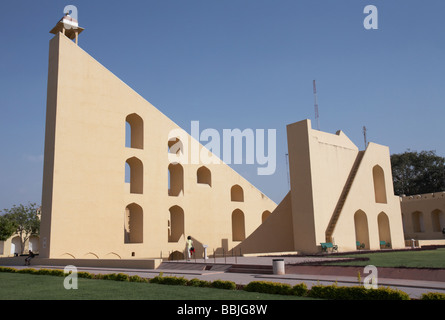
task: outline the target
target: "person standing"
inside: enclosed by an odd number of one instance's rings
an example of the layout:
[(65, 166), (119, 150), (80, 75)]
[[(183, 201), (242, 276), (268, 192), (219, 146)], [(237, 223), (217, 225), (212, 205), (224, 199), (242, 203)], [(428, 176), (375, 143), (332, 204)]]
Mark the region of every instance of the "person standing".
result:
[(193, 242), (191, 236), (188, 236), (187, 239), (187, 250), (188, 260), (190, 260), (192, 255), (193, 254), (195, 250), (194, 249)]

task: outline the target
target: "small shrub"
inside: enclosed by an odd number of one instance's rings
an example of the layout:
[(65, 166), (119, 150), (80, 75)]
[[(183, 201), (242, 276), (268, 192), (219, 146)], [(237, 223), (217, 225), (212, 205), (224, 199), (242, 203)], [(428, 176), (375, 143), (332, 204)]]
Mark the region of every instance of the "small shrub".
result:
[(113, 273), (111, 274), (107, 274), (101, 275), (97, 278), (105, 280), (124, 281), (129, 281), (129, 277), (127, 274), (119, 273)]
[(162, 278), (162, 277), (163, 276), (159, 275), (157, 276), (156, 276), (148, 281), (151, 283), (160, 284), (161, 284)]
[(37, 273), (36, 271), (37, 274), (42, 275), (52, 275), (52, 271), (54, 270), (46, 269), (39, 269)]
[(63, 270), (53, 269), (41, 269), (39, 270), (38, 270), (37, 274), (42, 275), (60, 276), (64, 276), (66, 275)]
[(292, 286), (288, 284), (282, 283), (276, 283), (273, 287), (272, 293), (276, 294), (285, 295), (291, 295), (292, 293)]
[(17, 273), (30, 274), (38, 274), (38, 270), (31, 268), (28, 268), (24, 269), (20, 269), (16, 271)]
[(306, 296), (308, 292), (307, 285), (304, 283), (299, 283), (301, 284), (296, 284), (296, 285), (292, 287), (292, 294), (298, 296)]
[(236, 289), (236, 285), (235, 282), (230, 281), (216, 280), (211, 283), (211, 287), (213, 288), (230, 290), (234, 290)]
[(113, 274), (101, 274), (100, 277), (101, 280), (114, 280), (115, 276), (114, 272)]
[(0, 272), (10, 272), (12, 273), (17, 272), (17, 269), (9, 267), (0, 267)]
[(294, 286), (293, 287), (288, 284), (271, 282), (263, 281), (253, 281), (244, 287), (244, 290), (252, 292), (256, 292), (273, 294), (290, 295), (305, 296), (308, 291), (307, 287), (305, 283), (301, 283)]
[(130, 276), (129, 279), (130, 282), (147, 282), (149, 281), (145, 278), (143, 278), (137, 275), (132, 275), (134, 276)]
[(63, 270), (62, 270), (54, 269), (56, 270), (51, 270), (50, 274), (54, 276), (65, 276), (65, 274)]
[(82, 272), (78, 272), (77, 274), (79, 278), (94, 279), (95, 277), (95, 275), (88, 272), (86, 272), (80, 271)]
[(101, 276), (100, 274), (100, 279), (103, 280), (114, 280), (115, 274), (102, 274)]
[(187, 282), (187, 286), (200, 287), (209, 287), (211, 286), (211, 282), (195, 278), (193, 279), (192, 279)]
[(249, 283), (249, 284), (245, 286), (244, 290), (252, 292), (266, 293), (271, 294), (275, 294), (288, 295), (292, 294), (292, 287), (288, 284), (271, 282), (263, 281), (253, 281)]
[(165, 277), (161, 275), (155, 277), (150, 280), (151, 283), (163, 284), (170, 285), (187, 285), (188, 280), (183, 277), (173, 277), (169, 276)]
[(328, 299), (332, 294), (332, 290), (333, 292), (332, 286), (325, 286), (317, 284), (313, 286), (312, 286), (310, 292), (309, 290), (308, 296), (313, 298)]
[(410, 300), (410, 298), (408, 294), (398, 289), (387, 288), (383, 287), (379, 287), (378, 289), (371, 289), (367, 290), (368, 295), (368, 299), (373, 300)]
[(421, 299), (422, 300), (445, 300), (445, 295), (444, 293), (434, 292), (430, 292), (422, 294)]
[(117, 275), (116, 273), (114, 280), (117, 281), (129, 281), (129, 276), (126, 274), (122, 273), (118, 273)]
[(163, 283), (169, 285), (187, 285), (188, 280), (183, 277), (163, 277)]

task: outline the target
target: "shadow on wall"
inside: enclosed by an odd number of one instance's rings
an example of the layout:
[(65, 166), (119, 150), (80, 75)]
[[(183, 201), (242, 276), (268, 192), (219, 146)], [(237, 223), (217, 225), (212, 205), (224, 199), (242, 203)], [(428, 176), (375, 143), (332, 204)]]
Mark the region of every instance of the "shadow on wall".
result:
[(229, 249), (228, 239), (221, 239), (221, 247), (217, 247), (213, 252), (207, 254), (210, 256), (215, 257), (217, 257), (227, 255), (228, 255)]
[(248, 237), (234, 248), (235, 252), (239, 252), (242, 251), (242, 254), (249, 253), (262, 253), (286, 251), (294, 251), (293, 237), (292, 216), (292, 212), (290, 192), (289, 192), (278, 206), (258, 228)]

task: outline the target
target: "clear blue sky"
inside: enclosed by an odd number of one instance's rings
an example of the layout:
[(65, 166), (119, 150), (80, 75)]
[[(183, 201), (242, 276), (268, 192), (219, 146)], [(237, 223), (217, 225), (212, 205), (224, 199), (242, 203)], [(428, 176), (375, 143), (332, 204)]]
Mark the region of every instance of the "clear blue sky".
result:
[[(257, 176), (256, 166), (233, 166), (236, 170), (278, 204), (288, 191), (285, 158), (287, 150), (285, 129), (287, 124), (308, 118), (314, 120), (312, 81), (317, 80), (318, 98), (321, 130), (333, 133), (342, 129), (360, 149), (364, 148), (362, 127), (367, 126), (367, 140), (389, 146), (392, 153), (401, 153), (407, 150), (436, 150), (438, 155), (445, 156), (444, 129), (445, 113), (445, 0), (397, 0), (196, 0), (93, 1), (2, 1), (0, 13), (1, 46), (0, 57), (0, 209), (9, 208), (14, 204), (41, 201), (48, 56), (49, 31), (62, 16), (65, 5), (73, 4), (78, 8), (79, 22), (86, 30), (80, 36), (80, 46), (165, 114), (189, 132), (192, 120), (199, 120), (201, 128), (230, 129), (277, 129), (277, 170), (273, 176)], [(378, 8), (378, 30), (367, 30), (363, 27), (364, 7), (370, 4)]]

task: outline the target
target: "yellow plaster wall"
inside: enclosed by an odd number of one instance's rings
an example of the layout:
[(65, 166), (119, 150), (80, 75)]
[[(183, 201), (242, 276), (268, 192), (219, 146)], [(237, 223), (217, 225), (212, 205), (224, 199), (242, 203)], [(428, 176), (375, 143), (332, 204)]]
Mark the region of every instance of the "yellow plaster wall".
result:
[[(320, 243), (326, 242), (326, 231), (360, 151), (343, 132), (339, 131), (335, 134), (331, 134), (312, 129), (310, 120), (303, 120), (287, 126), (289, 162), (291, 190), (270, 217), (291, 223), (292, 229), (276, 223), (264, 224), (250, 237), (240, 245), (245, 252), (260, 252), (261, 248), (269, 248), (274, 251), (286, 251), (293, 250), (303, 253), (316, 253), (321, 251)], [(391, 243), (392, 248), (404, 248), (404, 243), (399, 198), (394, 196), (388, 147), (370, 143), (364, 153), (348, 193), (331, 239), (340, 251), (356, 251), (357, 231), (361, 239), (361, 233), (367, 233), (365, 249), (380, 249), (380, 239)], [(386, 190), (386, 203), (380, 203), (376, 201), (374, 185), (373, 168), (377, 165), (381, 167), (384, 173), (383, 185)], [(354, 216), (358, 212), (363, 212), (362, 217), (366, 217), (367, 224), (356, 224)], [(386, 214), (388, 223), (379, 225), (378, 218), (381, 211)], [(254, 248), (255, 242), (262, 245)], [(263, 239), (269, 239), (266, 246)], [(293, 242), (293, 246), (289, 246), (288, 241)], [(285, 237), (281, 236), (284, 230)]]
[[(208, 164), (212, 177), (212, 186), (197, 184), (196, 171), (203, 164), (184, 164), (184, 192), (177, 197), (168, 195), (168, 136), (172, 129), (179, 129), (177, 125), (74, 43), (60, 33), (50, 41), (47, 115), (42, 212), (41, 256), (53, 258), (125, 258), (158, 257), (176, 250), (183, 252), (185, 245), (185, 236), (192, 235), (200, 255), (203, 244), (209, 245), (208, 252), (222, 248), (229, 249), (240, 242), (232, 240), (231, 214), (236, 208), (244, 212), (246, 237), (261, 224), (261, 216), (264, 210), (273, 211), (277, 205), (225, 164)], [(143, 243), (124, 243), (124, 222), (125, 208), (134, 202), (143, 208)], [(125, 147), (125, 118), (134, 113), (140, 116), (144, 123), (143, 149)], [(143, 194), (129, 193), (125, 178), (125, 161), (136, 156), (143, 164)], [(168, 242), (169, 207), (179, 205), (184, 211), (185, 234), (176, 243)], [(244, 192), (244, 202), (231, 202), (229, 189), (236, 184), (240, 185)]]
[[(412, 239), (419, 240), (441, 240), (441, 245), (445, 239), (445, 235), (442, 233), (442, 229), (445, 228), (445, 192), (436, 192), (433, 193), (400, 197), (405, 237), (408, 240)], [(416, 211), (422, 214), (417, 218), (413, 217), (413, 216)], [(422, 227), (420, 228), (414, 226), (415, 223), (420, 223)], [(420, 221), (415, 222), (414, 219), (422, 219)]]

